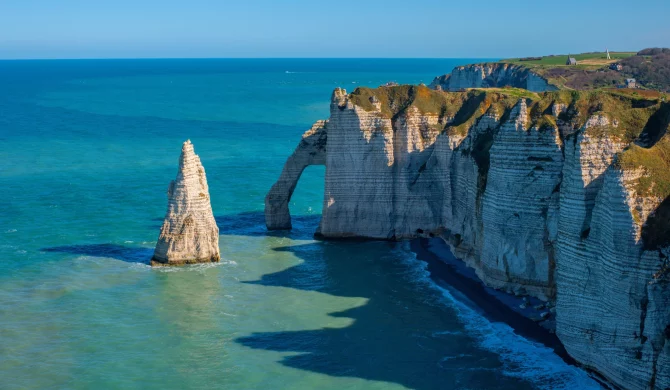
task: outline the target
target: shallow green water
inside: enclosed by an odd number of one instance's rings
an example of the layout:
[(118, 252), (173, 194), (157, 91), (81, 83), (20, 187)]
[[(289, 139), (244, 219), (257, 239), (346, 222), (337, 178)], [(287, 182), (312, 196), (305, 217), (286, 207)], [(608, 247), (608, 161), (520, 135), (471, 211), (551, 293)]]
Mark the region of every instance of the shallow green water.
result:
[[(418, 83), (471, 60), (169, 60), (0, 62), (0, 189), (0, 388), (164, 388), (289, 389), (580, 388), (597, 387), (583, 372), (564, 363), (548, 349), (515, 335), (507, 325), (490, 322), (456, 292), (437, 288), (405, 243), (363, 242), (323, 242), (312, 240), (322, 209), (323, 167), (310, 167), (305, 172), (291, 204), (295, 230), (269, 235), (263, 226), (263, 199), (301, 135), (315, 119), (327, 118), (330, 92), (337, 86), (378, 85), (390, 80)], [(220, 228), (221, 264), (162, 269), (147, 266), (165, 210), (167, 184), (175, 177), (181, 142), (190, 137), (207, 171), (213, 208)]]

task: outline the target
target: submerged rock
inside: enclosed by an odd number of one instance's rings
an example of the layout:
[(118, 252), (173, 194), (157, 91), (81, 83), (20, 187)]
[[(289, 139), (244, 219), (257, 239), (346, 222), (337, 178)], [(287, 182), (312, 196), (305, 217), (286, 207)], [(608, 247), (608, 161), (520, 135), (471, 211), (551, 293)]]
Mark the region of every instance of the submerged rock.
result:
[(177, 265), (216, 262), (220, 261), (219, 242), (219, 231), (213, 215), (205, 172), (199, 158), (195, 153), (192, 143), (188, 139), (183, 145), (176, 179), (171, 182), (168, 189), (168, 208), (152, 260), (151, 264), (155, 266), (166, 265)]

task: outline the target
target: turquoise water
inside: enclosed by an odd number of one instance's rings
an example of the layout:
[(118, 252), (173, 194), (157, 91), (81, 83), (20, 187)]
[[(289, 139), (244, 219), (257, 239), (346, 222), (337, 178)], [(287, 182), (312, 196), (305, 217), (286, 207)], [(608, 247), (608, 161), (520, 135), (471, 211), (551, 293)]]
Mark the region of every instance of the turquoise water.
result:
[[(0, 61), (0, 364), (0, 389), (172, 388), (279, 389), (598, 388), (582, 371), (566, 364), (549, 349), (514, 334), (507, 325), (491, 322), (456, 292), (435, 286), (406, 243), (313, 241), (320, 214), (323, 191), (323, 167), (308, 167), (291, 202), (294, 231), (267, 234), (262, 214), (263, 199), (301, 135), (314, 120), (327, 118), (330, 92), (336, 87), (374, 86), (393, 80), (402, 83), (430, 82), (434, 76), (474, 60), (160, 60)], [(175, 177), (181, 142), (190, 137), (206, 169), (214, 213), (220, 228), (221, 264), (155, 269), (148, 266), (166, 205), (166, 185)]]

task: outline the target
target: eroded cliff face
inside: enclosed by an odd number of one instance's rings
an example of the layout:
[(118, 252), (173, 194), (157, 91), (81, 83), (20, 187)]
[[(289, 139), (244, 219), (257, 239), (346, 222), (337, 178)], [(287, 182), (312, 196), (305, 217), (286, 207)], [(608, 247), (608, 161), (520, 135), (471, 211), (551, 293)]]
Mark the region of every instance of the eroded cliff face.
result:
[(441, 127), (438, 123), (445, 119), (436, 114), (421, 114), (416, 107), (409, 107), (406, 115), (394, 118), (381, 112), (381, 103), (373, 100), (368, 111), (350, 100), (344, 90), (336, 90), (332, 97), (326, 163), (324, 212), (319, 232), (326, 237), (367, 237), (387, 239), (415, 236), (417, 227), (433, 230), (440, 226), (442, 197), (444, 192), (437, 189), (448, 185), (448, 179), (431, 169), (431, 175), (420, 175), (427, 168), (428, 160), (438, 149), (440, 153), (449, 153), (448, 139), (437, 140)]
[[(637, 389), (655, 388), (666, 389), (669, 385), (666, 366), (670, 344), (665, 330), (670, 323), (670, 291), (667, 280), (655, 277), (664, 263), (658, 251), (646, 251), (640, 241), (641, 222), (635, 220), (637, 204), (648, 204), (639, 211), (648, 213), (653, 206), (647, 197), (638, 197), (630, 187), (639, 177), (639, 172), (630, 172), (610, 167), (604, 172), (600, 190), (595, 199), (587, 235), (575, 236), (559, 231), (562, 252), (559, 257), (557, 273), (558, 292), (557, 301), (557, 333), (570, 355), (587, 366), (595, 369), (614, 382), (626, 388)], [(668, 256), (666, 249), (662, 256)]]
[(525, 89), (535, 92), (554, 91), (559, 89), (556, 86), (552, 85), (543, 77), (523, 66), (503, 63), (486, 63), (463, 66), (454, 68), (451, 74), (436, 77), (430, 85), (434, 88), (440, 87), (446, 91), (457, 91), (470, 88), (512, 87)]
[(500, 125), (490, 150), (490, 166), (481, 212), (484, 236), (480, 258), (482, 271), (491, 285), (500, 288), (522, 286), (531, 294), (543, 297), (552, 297), (554, 293), (553, 272), (555, 261), (554, 247), (558, 209), (558, 195), (556, 189), (560, 182), (563, 159), (558, 128), (533, 126), (528, 130), (529, 114), (525, 102), (521, 100), (508, 120)]
[[(668, 276), (668, 245), (667, 227), (670, 222), (666, 215), (661, 216), (663, 198), (667, 199), (666, 178), (658, 177), (669, 168), (656, 166), (651, 160), (668, 153), (668, 135), (664, 135), (660, 142), (651, 146), (625, 145), (620, 137), (602, 130), (621, 126), (600, 117), (588, 123), (594, 125), (566, 142), (566, 166), (561, 191), (561, 207), (558, 238), (560, 251), (557, 266), (557, 333), (571, 355), (586, 366), (596, 369), (608, 378), (626, 388), (641, 389), (650, 388), (665, 389), (670, 386), (668, 360), (670, 348), (670, 287)], [(664, 219), (656, 226), (647, 226), (656, 216)], [(644, 165), (633, 162), (641, 156), (646, 160)], [(643, 238), (643, 232), (654, 229)]]
[[(555, 92), (541, 94), (474, 90), (449, 94), (423, 87), (358, 88), (352, 95), (338, 88), (332, 95), (330, 120), (325, 125), (317, 124), (326, 147), (314, 149), (301, 143), (295, 153), (310, 152), (316, 163), (326, 163), (323, 215), (318, 233), (326, 237), (363, 237), (379, 239), (396, 239), (439, 235), (449, 242), (454, 253), (472, 266), (486, 284), (509, 291), (521, 290), (556, 303), (557, 334), (573, 357), (622, 387), (636, 389), (669, 387), (670, 332), (669, 240), (670, 190), (670, 135), (665, 134), (670, 118), (667, 103), (634, 100), (615, 94)], [(272, 222), (277, 209), (285, 205), (295, 184), (284, 185), (284, 173), (266, 201), (266, 218)], [(293, 167), (293, 154), (284, 171)]]

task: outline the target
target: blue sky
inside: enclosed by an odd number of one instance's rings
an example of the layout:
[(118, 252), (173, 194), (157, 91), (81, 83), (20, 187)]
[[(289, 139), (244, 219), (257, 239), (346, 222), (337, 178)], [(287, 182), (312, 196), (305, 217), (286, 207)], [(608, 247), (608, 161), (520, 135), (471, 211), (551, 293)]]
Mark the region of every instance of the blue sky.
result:
[(289, 0), (283, 1), (261, 0), (233, 1), (217, 0), (0, 0), (0, 58), (127, 58), (150, 57), (436, 57), (485, 58), (605, 50), (633, 50), (656, 46), (670, 46), (670, 0), (580, 0), (543, 1), (492, 0), (413, 0), (345, 0), (325, 1)]

